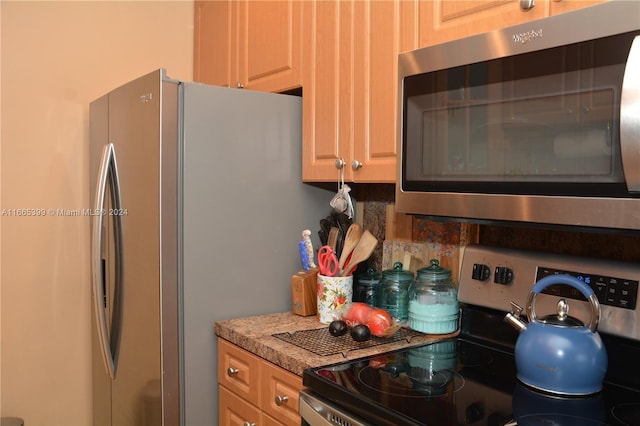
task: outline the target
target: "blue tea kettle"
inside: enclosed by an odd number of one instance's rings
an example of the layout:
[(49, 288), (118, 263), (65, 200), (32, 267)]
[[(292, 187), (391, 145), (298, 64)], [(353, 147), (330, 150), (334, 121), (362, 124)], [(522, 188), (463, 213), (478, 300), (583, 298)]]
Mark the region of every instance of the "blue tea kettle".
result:
[[(605, 346), (596, 330), (600, 314), (600, 306), (593, 289), (583, 282), (570, 275), (553, 275), (542, 278), (534, 285), (528, 297), (526, 309), (529, 322), (526, 323), (519, 318), (522, 308), (512, 301), (513, 310), (504, 318), (520, 332), (515, 347), (515, 360), (518, 379), (525, 384), (539, 390), (562, 395), (588, 395), (601, 391), (608, 361)], [(535, 299), (543, 290), (553, 284), (566, 284), (581, 292), (590, 304), (591, 319), (588, 326), (576, 319), (567, 315), (569, 307), (565, 299), (559, 299), (557, 306), (557, 314), (538, 319), (535, 310)]]

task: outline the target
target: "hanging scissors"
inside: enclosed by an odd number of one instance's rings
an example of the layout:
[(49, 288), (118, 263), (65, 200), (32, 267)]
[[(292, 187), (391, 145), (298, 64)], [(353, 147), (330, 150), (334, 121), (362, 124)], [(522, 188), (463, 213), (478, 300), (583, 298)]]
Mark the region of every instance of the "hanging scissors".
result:
[(330, 246), (326, 245), (320, 248), (318, 252), (318, 266), (322, 275), (328, 276), (332, 277), (338, 275), (339, 271), (339, 263), (337, 258), (333, 250)]

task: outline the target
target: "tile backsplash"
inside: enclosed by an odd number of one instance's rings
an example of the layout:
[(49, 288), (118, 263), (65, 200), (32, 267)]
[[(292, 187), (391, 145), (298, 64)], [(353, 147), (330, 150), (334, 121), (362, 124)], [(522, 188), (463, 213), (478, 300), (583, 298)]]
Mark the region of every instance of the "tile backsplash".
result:
[(588, 233), (584, 230), (548, 229), (542, 227), (525, 225), (521, 226), (478, 224), (451, 221), (439, 222), (415, 216), (407, 219), (393, 221), (394, 228), (391, 236), (387, 231), (388, 216), (393, 210), (395, 195), (394, 184), (363, 184), (354, 186), (354, 194), (358, 202), (363, 204), (362, 224), (382, 242), (369, 260), (368, 265), (379, 271), (392, 268), (394, 261), (404, 261), (406, 252), (411, 255), (411, 271), (428, 265), (430, 258), (437, 258), (442, 266), (452, 270), (456, 278), (463, 248), (470, 243), (549, 252), (627, 261), (640, 261), (640, 232), (606, 232), (598, 229)]
[(372, 267), (377, 271), (392, 269), (394, 262), (410, 263), (402, 267), (414, 272), (423, 267), (428, 266), (431, 259), (437, 259), (441, 266), (451, 270), (456, 282), (460, 265), (462, 248), (473, 242), (477, 242), (478, 230), (478, 225), (453, 221), (443, 222), (438, 222), (422, 218), (403, 215), (403, 220), (394, 221), (394, 228), (391, 234), (387, 228), (390, 222), (389, 214), (393, 214), (393, 206), (395, 194), (393, 185), (362, 185), (357, 187), (358, 191), (358, 203), (364, 204), (362, 222), (365, 228), (374, 234), (381, 243), (367, 262), (367, 267)]

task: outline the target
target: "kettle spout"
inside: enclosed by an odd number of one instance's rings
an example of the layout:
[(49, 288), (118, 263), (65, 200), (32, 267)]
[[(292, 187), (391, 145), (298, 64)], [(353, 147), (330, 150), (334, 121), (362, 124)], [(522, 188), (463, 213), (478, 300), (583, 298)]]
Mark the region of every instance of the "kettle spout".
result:
[(513, 301), (511, 302), (512, 308), (511, 312), (507, 313), (505, 317), (505, 321), (512, 325), (518, 332), (523, 332), (526, 328), (526, 323), (520, 319), (520, 315), (523, 309), (523, 308), (518, 305)]

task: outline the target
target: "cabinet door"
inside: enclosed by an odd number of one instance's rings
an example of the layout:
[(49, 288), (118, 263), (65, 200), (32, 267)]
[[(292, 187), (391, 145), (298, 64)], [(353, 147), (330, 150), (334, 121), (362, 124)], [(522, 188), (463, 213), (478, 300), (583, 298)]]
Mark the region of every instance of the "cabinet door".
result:
[(237, 6), (234, 2), (222, 1), (196, 0), (194, 6), (194, 81), (209, 84), (229, 87), (237, 78)]
[(270, 92), (280, 92), (301, 86), (301, 35), (302, 3), (294, 0), (257, 1), (252, 0), (234, 1), (222, 1), (196, 0), (194, 12), (194, 80), (202, 83)]
[[(406, 20), (406, 8), (411, 7), (411, 2), (387, 0), (371, 2), (354, 1), (354, 108), (354, 137), (352, 162), (356, 160), (358, 169), (354, 171), (354, 182), (396, 182), (396, 145), (398, 110), (398, 97), (397, 56), (399, 52), (415, 48), (412, 44), (414, 27), (410, 25), (402, 25)], [(354, 163), (347, 166), (353, 167)]]
[(218, 380), (219, 384), (231, 390), (238, 395), (249, 402), (257, 406), (259, 405), (260, 369), (260, 358), (222, 339), (218, 339)]
[(420, 27), (419, 42), (421, 47), (437, 44), (448, 41), (517, 24), (544, 17), (548, 15), (549, 0), (535, 0), (535, 5), (527, 10), (522, 10), (519, 0), (421, 0), (420, 5)]
[(238, 72), (239, 83), (247, 89), (271, 92), (280, 92), (301, 86), (300, 72), (301, 62), (301, 18), (302, 6), (299, 1), (291, 0), (280, 0), (278, 1), (244, 1), (238, 2), (239, 9), (238, 28), (239, 51)]
[(219, 426), (245, 426), (250, 424), (257, 425), (262, 425), (262, 414), (259, 409), (239, 397), (222, 386), (219, 386)]
[[(336, 181), (340, 173), (336, 167), (336, 160), (340, 158), (349, 159), (352, 138), (351, 102), (352, 96), (351, 87), (351, 2), (346, 1), (329, 0), (323, 1), (303, 2), (304, 12), (304, 19), (303, 88), (303, 181)], [(350, 168), (345, 170), (345, 180), (351, 180)]]
[(261, 365), (262, 369), (261, 394), (261, 401), (260, 406), (264, 412), (283, 424), (293, 426), (300, 425), (301, 419), (298, 413), (299, 397), (299, 392), (303, 387), (302, 382), (302, 378), (271, 363), (263, 361)]

